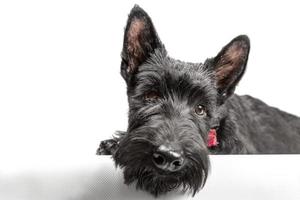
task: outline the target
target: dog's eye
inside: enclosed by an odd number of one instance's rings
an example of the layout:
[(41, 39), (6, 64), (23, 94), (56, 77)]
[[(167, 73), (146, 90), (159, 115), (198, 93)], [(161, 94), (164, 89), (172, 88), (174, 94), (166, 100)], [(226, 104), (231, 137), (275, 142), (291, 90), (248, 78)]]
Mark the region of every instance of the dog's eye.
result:
[(147, 101), (154, 101), (160, 98), (159, 94), (158, 93), (154, 91), (149, 91), (151, 92), (148, 92), (144, 94), (144, 99)]
[(205, 106), (203, 106), (199, 104), (199, 106), (198, 104), (195, 108), (195, 113), (200, 116), (202, 116), (206, 115), (206, 111), (204, 107)]

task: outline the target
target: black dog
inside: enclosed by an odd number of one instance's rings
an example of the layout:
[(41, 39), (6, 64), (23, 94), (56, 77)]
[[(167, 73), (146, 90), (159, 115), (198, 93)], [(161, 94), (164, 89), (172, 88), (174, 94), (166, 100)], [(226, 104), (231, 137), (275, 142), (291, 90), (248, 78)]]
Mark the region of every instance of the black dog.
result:
[(127, 83), (129, 108), (129, 124), (127, 132), (120, 132), (115, 138), (101, 142), (98, 154), (111, 154), (117, 166), (124, 169), (125, 184), (136, 182), (137, 188), (148, 191), (156, 196), (175, 189), (190, 190), (195, 194), (205, 183), (209, 169), (209, 154), (233, 154), (300, 153), (300, 119), (292, 115), (269, 106), (257, 99), (247, 96), (238, 96), (233, 94), (236, 86), (244, 74), (250, 48), (250, 43), (248, 37), (244, 35), (238, 36), (223, 48), (216, 57), (208, 59), (203, 63), (188, 63), (170, 58), (167, 53), (157, 34), (149, 16), (140, 7), (135, 6), (130, 13), (125, 31), (122, 55), (121, 74)]

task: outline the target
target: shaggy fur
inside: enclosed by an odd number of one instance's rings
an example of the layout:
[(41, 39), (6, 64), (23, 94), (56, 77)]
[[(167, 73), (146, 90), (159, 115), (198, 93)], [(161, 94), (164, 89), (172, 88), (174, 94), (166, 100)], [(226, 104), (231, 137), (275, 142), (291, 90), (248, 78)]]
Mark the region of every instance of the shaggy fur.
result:
[[(204, 186), (209, 169), (209, 154), (251, 154), (282, 153), (300, 153), (300, 119), (297, 117), (269, 106), (257, 99), (247, 96), (239, 96), (234, 94), (235, 87), (242, 77), (245, 71), (250, 49), (250, 42), (247, 36), (243, 35), (237, 37), (224, 47), (217, 56), (206, 60), (203, 64), (199, 63), (186, 63), (169, 57), (157, 34), (150, 18), (140, 7), (135, 6), (130, 13), (125, 31), (122, 55), (121, 74), (127, 84), (127, 90), (129, 106), (129, 125), (126, 132), (119, 132), (113, 139), (102, 141), (97, 153), (101, 155), (112, 155), (116, 165), (124, 169), (125, 184), (135, 183), (137, 188), (147, 191), (156, 196), (163, 194), (175, 189), (190, 191), (194, 194)], [(153, 155), (162, 146), (167, 146), (184, 160), (180, 170), (172, 171), (157, 167), (153, 162)], [(212, 129), (216, 129), (218, 144), (212, 147), (207, 146), (208, 133)]]

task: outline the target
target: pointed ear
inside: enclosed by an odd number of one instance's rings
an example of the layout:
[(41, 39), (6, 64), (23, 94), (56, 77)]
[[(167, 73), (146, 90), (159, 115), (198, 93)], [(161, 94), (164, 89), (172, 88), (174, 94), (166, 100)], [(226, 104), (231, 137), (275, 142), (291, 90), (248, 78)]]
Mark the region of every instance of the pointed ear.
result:
[(124, 35), (124, 40), (122, 54), (121, 73), (126, 82), (130, 76), (136, 71), (139, 65), (146, 61), (155, 50), (159, 48), (163, 48), (163, 44), (161, 43), (153, 25), (151, 19), (148, 15), (143, 9), (136, 5), (135, 5), (131, 11), (129, 15)]
[(226, 45), (212, 61), (212, 65), (216, 81), (216, 85), (218, 90), (219, 95), (221, 98), (221, 103), (234, 93), (235, 88), (238, 83), (242, 77), (245, 71), (249, 53), (250, 49), (250, 42), (249, 38), (245, 35), (240, 35), (232, 40), (229, 44)]

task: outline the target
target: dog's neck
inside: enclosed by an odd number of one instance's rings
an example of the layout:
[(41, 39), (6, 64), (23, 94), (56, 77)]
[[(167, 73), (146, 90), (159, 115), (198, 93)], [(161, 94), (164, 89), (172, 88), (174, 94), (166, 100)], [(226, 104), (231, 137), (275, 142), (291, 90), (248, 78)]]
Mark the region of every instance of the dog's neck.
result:
[(213, 154), (235, 154), (235, 153), (239, 154), (243, 153), (247, 153), (247, 149), (246, 148), (243, 144), (238, 135), (239, 131), (236, 121), (235, 111), (232, 110), (225, 104), (219, 107), (219, 115), (217, 119), (216, 119), (218, 126), (214, 129), (216, 129), (216, 139), (218, 144), (209, 148), (209, 151)]

